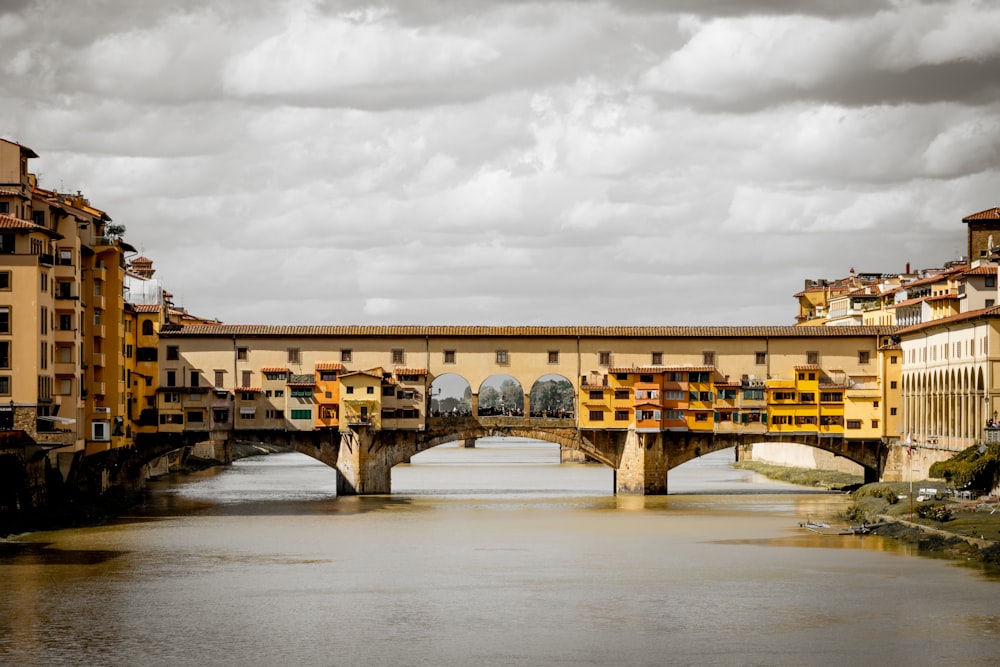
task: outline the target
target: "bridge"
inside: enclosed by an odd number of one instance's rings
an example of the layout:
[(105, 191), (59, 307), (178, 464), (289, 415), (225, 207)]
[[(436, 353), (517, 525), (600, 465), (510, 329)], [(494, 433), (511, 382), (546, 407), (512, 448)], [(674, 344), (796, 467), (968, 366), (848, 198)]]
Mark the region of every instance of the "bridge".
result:
[[(898, 353), (888, 329), (879, 327), (271, 327), (226, 325), (173, 328), (160, 332), (156, 428), (136, 434), (137, 444), (215, 442), (224, 454), (234, 439), (267, 442), (299, 451), (338, 469), (338, 494), (391, 494), (391, 468), (443, 443), (495, 436), (525, 437), (554, 443), (613, 468), (617, 494), (666, 494), (669, 470), (698, 456), (734, 446), (776, 441), (817, 447), (861, 464), (867, 481), (877, 480), (886, 464), (898, 395), (897, 383), (886, 381), (891, 356)], [(448, 377), (464, 382), (468, 403), (462, 411), (439, 410), (440, 383)], [(565, 410), (542, 410), (536, 389), (543, 382), (560, 382), (571, 396)], [(508, 391), (508, 410), (483, 405), (500, 377)]]

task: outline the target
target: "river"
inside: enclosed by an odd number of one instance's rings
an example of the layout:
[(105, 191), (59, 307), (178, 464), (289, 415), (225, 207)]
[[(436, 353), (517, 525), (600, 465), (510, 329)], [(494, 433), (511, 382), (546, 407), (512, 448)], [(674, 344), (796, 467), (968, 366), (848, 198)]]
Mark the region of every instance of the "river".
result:
[(449, 666), (538, 665), (995, 665), (1000, 651), (1000, 583), (972, 568), (915, 555), (903, 546), (875, 536), (820, 536), (801, 530), (798, 521), (830, 516), (848, 502), (843, 495), (812, 493), (731, 468), (732, 451), (706, 456), (671, 471), (669, 497), (613, 496), (611, 470), (598, 465), (559, 464), (555, 445), (513, 439), (480, 441), (475, 449), (440, 446), (393, 470), (393, 496), (336, 498), (333, 470), (299, 454), (280, 454), (242, 460), (230, 467), (152, 481), (147, 501), (129, 516), (103, 526), (35, 533), (0, 541), (0, 665), (351, 665)]

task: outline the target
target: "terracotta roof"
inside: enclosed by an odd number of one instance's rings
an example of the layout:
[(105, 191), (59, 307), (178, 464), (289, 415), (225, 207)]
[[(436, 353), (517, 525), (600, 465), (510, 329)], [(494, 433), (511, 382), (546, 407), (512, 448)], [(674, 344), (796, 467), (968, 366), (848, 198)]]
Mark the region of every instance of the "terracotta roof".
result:
[(1000, 220), (1000, 207), (996, 207), (969, 215), (962, 219), (964, 223), (972, 221), (995, 220)]
[(1000, 306), (994, 306), (992, 307), (970, 311), (898, 329), (896, 335), (903, 335), (919, 331), (941, 325), (980, 318), (987, 319), (1000, 317)]
[(608, 369), (608, 373), (618, 373), (643, 374), (684, 371), (703, 372), (712, 372), (717, 369), (713, 366), (645, 366), (643, 367), (613, 367)]
[(287, 373), (289, 368), (285, 367), (264, 367), (259, 370), (264, 373)]
[(962, 275), (997, 275), (998, 269), (997, 265), (982, 265), (966, 270)]
[(956, 294), (949, 294), (933, 295), (925, 297), (924, 296), (924, 300), (929, 301), (936, 301), (952, 299), (958, 299), (960, 295)]
[(137, 313), (157, 313), (161, 311), (162, 306), (158, 304), (132, 304), (133, 309)]
[(345, 369), (342, 363), (336, 362), (317, 362), (315, 365), (315, 371), (337, 371)]
[(165, 329), (160, 335), (170, 336), (323, 337), (480, 337), (646, 338), (683, 338), (700, 337), (723, 338), (816, 338), (839, 337), (870, 337), (894, 333), (896, 327), (888, 326), (813, 327), (779, 326), (474, 326), (366, 325), (224, 325), (195, 325)]
[(233, 392), (257, 393), (262, 393), (262, 388), (258, 387), (236, 387)]
[(0, 187), (0, 195), (7, 196), (24, 196), (25, 192), (21, 188), (13, 187)]
[(404, 375), (427, 375), (429, 370), (421, 368), (397, 368), (393, 370), (397, 376)]
[(28, 232), (38, 232), (46, 234), (51, 238), (58, 239), (64, 238), (62, 235), (46, 227), (6, 214), (0, 214), (0, 229), (10, 229)]
[(820, 366), (815, 364), (809, 364), (805, 365), (799, 365), (792, 367), (797, 371), (820, 371), (822, 370)]

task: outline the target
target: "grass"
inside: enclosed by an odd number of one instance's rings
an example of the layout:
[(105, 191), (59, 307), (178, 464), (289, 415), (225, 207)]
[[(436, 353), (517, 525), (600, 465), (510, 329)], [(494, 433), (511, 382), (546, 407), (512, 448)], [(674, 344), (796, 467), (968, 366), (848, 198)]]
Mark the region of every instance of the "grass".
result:
[(770, 464), (756, 461), (742, 461), (731, 464), (735, 469), (748, 470), (764, 475), (769, 478), (811, 488), (822, 488), (835, 491), (843, 491), (859, 487), (864, 481), (862, 476), (829, 470), (800, 468)]

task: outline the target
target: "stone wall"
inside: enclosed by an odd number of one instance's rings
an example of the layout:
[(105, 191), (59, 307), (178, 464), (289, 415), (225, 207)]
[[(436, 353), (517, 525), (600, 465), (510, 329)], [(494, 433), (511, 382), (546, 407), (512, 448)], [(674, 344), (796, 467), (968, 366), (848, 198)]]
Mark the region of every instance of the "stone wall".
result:
[(830, 452), (805, 445), (786, 443), (753, 443), (752, 448), (752, 460), (776, 465), (809, 469), (831, 470), (856, 475), (864, 475), (864, 470), (862, 466), (846, 458), (837, 456)]

